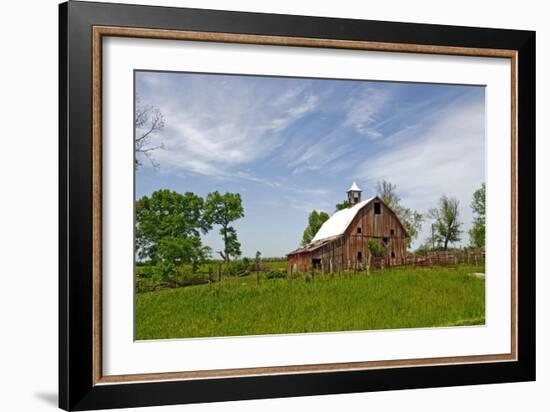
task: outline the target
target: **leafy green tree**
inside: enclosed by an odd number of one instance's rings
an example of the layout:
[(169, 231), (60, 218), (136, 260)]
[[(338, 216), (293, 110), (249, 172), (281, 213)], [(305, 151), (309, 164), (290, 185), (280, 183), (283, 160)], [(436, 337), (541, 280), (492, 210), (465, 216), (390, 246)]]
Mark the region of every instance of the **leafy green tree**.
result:
[(434, 250), (442, 248), (441, 244), (442, 240), (442, 239), (438, 232), (436, 232), (434, 223), (432, 223), (430, 229), (430, 233), (424, 245), (426, 249), (429, 249)]
[(236, 229), (231, 226), (226, 227), (222, 227), (219, 232), (222, 236), (224, 241), (224, 250), (222, 256), (226, 262), (230, 262), (229, 261), (231, 257), (237, 257), (241, 255), (241, 245), (238, 239)]
[(438, 244), (442, 244), (445, 251), (448, 249), (448, 244), (460, 241), (460, 235), (462, 232), (460, 229), (462, 223), (458, 221), (459, 215), (459, 202), (456, 198), (443, 195), (440, 199), (438, 208), (434, 208), (429, 211), (429, 217), (434, 220), (433, 228), (434, 232), (434, 237)]
[(185, 263), (191, 264), (193, 273), (197, 271), (198, 267), (202, 264), (210, 257), (211, 250), (208, 246), (203, 246), (199, 237), (167, 237), (160, 240), (158, 246), (158, 255), (161, 260), (171, 262), (178, 266)]
[(309, 214), (308, 221), (308, 225), (304, 231), (302, 241), (302, 245), (306, 245), (310, 243), (314, 237), (321, 227), (323, 223), (329, 219), (329, 215), (325, 212), (318, 212), (314, 210)]
[(236, 229), (229, 225), (234, 221), (244, 217), (244, 209), (242, 205), (242, 200), (240, 194), (226, 193), (222, 195), (217, 191), (208, 194), (205, 204), (205, 219), (211, 225), (215, 224), (221, 226), (219, 233), (222, 236), (224, 244), (224, 250), (219, 252), (225, 262), (229, 262), (231, 256), (236, 257), (241, 255), (240, 244), (237, 237)]
[(345, 209), (349, 207), (349, 202), (346, 200), (345, 200), (340, 203), (337, 203), (335, 207), (335, 210), (338, 211)]
[(385, 180), (377, 182), (377, 194), (381, 199), (397, 216), (407, 231), (409, 236), (407, 239), (407, 247), (410, 247), (412, 242), (418, 235), (421, 229), (424, 217), (420, 212), (405, 207), (400, 204), (401, 200), (397, 193), (395, 185)]
[(485, 183), (482, 183), (481, 187), (474, 192), (472, 201), (470, 205), (474, 214), (473, 227), (469, 230), (470, 242), (470, 246), (477, 248), (485, 248), (485, 217), (486, 195)]
[(205, 220), (203, 214), (204, 202), (202, 198), (192, 193), (188, 192), (183, 195), (174, 191), (164, 189), (153, 192), (150, 196), (144, 196), (136, 202), (136, 252), (141, 260), (150, 260), (153, 264), (162, 259), (166, 260), (170, 258), (173, 263), (180, 261), (193, 261), (199, 258), (201, 245), (200, 240), (200, 232), (206, 233), (210, 229), (210, 225)]
[(150, 267), (153, 282), (156, 284), (164, 280), (168, 280), (171, 275), (176, 273), (177, 268), (175, 264), (171, 262), (162, 260), (158, 260), (155, 264)]

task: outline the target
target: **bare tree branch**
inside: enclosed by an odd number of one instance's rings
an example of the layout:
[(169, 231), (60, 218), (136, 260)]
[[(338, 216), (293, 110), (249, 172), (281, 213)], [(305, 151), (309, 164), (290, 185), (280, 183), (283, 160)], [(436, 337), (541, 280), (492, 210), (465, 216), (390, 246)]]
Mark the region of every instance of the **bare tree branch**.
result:
[(163, 144), (151, 146), (152, 140), (156, 134), (160, 132), (165, 126), (165, 118), (159, 109), (152, 106), (146, 106), (142, 105), (139, 96), (136, 98), (135, 117), (134, 123), (135, 127), (135, 153), (136, 151), (135, 166), (137, 170), (142, 164), (139, 157), (143, 157), (147, 158), (153, 167), (157, 168), (159, 165), (151, 154), (156, 150), (165, 148)]

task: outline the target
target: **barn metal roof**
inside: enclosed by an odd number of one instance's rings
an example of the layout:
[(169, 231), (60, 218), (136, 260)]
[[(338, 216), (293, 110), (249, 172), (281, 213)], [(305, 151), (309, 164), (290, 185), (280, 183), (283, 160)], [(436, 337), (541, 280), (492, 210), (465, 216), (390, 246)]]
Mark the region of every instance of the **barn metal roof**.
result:
[(312, 243), (329, 238), (332, 238), (343, 234), (361, 208), (373, 200), (376, 197), (372, 197), (357, 204), (350, 208), (343, 209), (333, 214), (321, 227), (310, 243)]

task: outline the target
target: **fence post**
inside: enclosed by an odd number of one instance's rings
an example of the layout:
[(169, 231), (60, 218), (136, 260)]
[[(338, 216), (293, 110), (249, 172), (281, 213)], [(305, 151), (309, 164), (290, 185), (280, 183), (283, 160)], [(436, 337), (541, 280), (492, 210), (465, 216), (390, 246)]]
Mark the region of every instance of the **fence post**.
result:
[(371, 262), (372, 256), (369, 252), (367, 260), (367, 275), (370, 275)]

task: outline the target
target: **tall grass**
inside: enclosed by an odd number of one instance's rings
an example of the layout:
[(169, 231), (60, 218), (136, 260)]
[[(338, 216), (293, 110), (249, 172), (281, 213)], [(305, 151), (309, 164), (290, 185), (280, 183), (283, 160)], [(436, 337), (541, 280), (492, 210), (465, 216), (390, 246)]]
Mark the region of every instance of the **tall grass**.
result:
[(312, 278), (262, 280), (258, 285), (255, 275), (231, 279), (220, 283), (136, 294), (136, 339), (181, 338), (339, 331), (409, 328), (481, 324), (485, 323), (485, 280), (468, 274), (483, 271), (482, 267), (462, 266), (455, 268), (399, 268), (377, 272), (369, 276), (364, 273), (340, 276), (318, 276)]

